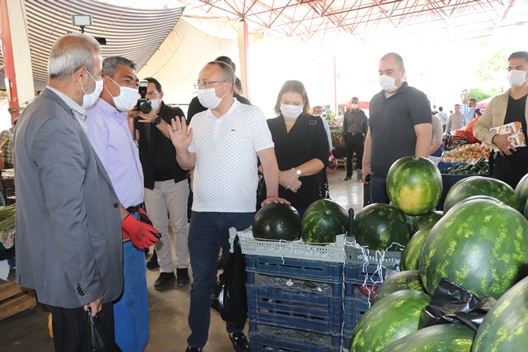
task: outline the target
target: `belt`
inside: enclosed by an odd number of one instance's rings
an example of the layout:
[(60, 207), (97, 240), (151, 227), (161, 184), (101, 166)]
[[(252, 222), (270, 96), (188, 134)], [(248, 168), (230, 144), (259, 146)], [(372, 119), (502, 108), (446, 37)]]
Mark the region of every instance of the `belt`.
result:
[(362, 133), (356, 132), (348, 132), (345, 134), (349, 135), (353, 135), (352, 136), (363, 134)]
[[(137, 205), (128, 207), (126, 210), (130, 213), (137, 213), (140, 208), (143, 208), (143, 203)], [(123, 243), (129, 241), (130, 241), (130, 238), (128, 234), (124, 231), (122, 231), (122, 241)]]

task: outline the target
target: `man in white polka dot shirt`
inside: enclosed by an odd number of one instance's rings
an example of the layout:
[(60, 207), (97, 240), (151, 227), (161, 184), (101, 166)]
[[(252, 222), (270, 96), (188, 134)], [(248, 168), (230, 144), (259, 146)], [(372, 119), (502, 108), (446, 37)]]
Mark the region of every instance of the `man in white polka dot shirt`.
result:
[[(194, 169), (192, 218), (188, 238), (190, 258), (194, 281), (191, 290), (190, 298), (189, 325), (192, 332), (187, 341), (189, 352), (201, 351), (207, 341), (210, 322), (210, 294), (216, 281), (217, 267), (217, 257), (220, 247), (225, 254), (229, 253), (228, 230), (231, 226), (241, 230), (251, 226), (255, 214), (258, 179), (258, 159), (263, 168), (267, 191), (267, 199), (263, 201), (262, 206), (273, 202), (289, 203), (278, 197), (279, 170), (277, 165), (272, 138), (263, 113), (258, 107), (241, 104), (232, 98), (235, 75), (231, 67), (223, 62), (214, 61), (207, 64), (200, 73), (197, 84), (199, 102), (209, 109), (194, 116), (188, 130), (184, 118), (173, 120), (169, 132), (176, 151), (176, 159), (183, 169)], [(225, 325), (236, 351), (249, 351), (249, 344), (243, 332), (244, 326)]]

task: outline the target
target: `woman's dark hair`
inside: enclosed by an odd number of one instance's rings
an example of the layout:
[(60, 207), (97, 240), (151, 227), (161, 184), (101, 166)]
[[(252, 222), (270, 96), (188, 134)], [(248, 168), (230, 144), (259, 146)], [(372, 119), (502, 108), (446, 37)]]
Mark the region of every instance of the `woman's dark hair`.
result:
[(280, 109), (282, 97), (285, 93), (290, 92), (297, 93), (301, 95), (304, 104), (303, 109), (303, 114), (308, 114), (310, 107), (309, 100), (307, 95), (306, 90), (302, 82), (295, 80), (287, 80), (283, 85), (281, 89), (278, 94), (274, 110), (277, 115), (280, 115), (281, 113)]

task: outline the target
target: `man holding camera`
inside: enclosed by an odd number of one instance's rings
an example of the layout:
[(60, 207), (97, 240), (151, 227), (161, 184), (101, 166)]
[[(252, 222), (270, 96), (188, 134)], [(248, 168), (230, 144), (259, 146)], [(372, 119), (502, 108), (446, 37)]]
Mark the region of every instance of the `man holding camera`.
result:
[[(163, 96), (162, 86), (155, 78), (149, 77), (144, 80), (149, 84), (142, 93), (140, 83), (140, 94), (149, 100), (135, 113), (139, 114), (140, 119), (134, 119), (135, 136), (139, 146), (139, 153), (144, 175), (144, 192), (146, 206), (154, 226), (162, 235), (160, 242), (156, 244), (157, 261), (160, 267), (160, 275), (154, 284), (154, 288), (159, 291), (163, 291), (176, 281), (179, 288), (188, 284), (190, 280), (188, 272), (189, 258), (187, 216), (187, 203), (189, 192), (188, 178), (189, 172), (181, 168), (176, 160), (176, 151), (170, 139), (166, 137), (168, 133), (166, 124), (176, 117), (184, 117), (183, 111), (178, 107), (167, 106), (162, 100)], [(168, 232), (168, 219), (168, 214), (174, 237), (176, 257), (176, 276), (174, 272), (174, 266), (172, 257), (171, 244)]]
[(129, 213), (123, 222), (123, 228), (126, 229), (129, 223), (138, 222), (148, 227), (143, 236), (128, 239), (124, 235), (123, 246), (123, 264), (124, 282), (123, 293), (114, 306), (115, 336), (117, 343), (123, 351), (143, 351), (149, 340), (149, 317), (146, 280), (146, 270), (144, 262), (144, 249), (157, 242), (160, 236), (142, 208), (143, 200), (143, 175), (137, 145), (133, 141), (127, 116), (129, 111), (136, 105), (138, 95), (137, 86), (138, 81), (135, 71), (135, 63), (123, 57), (114, 56), (104, 59), (102, 68), (103, 90), (95, 105), (87, 113), (86, 123), (91, 143), (108, 174), (121, 204)]

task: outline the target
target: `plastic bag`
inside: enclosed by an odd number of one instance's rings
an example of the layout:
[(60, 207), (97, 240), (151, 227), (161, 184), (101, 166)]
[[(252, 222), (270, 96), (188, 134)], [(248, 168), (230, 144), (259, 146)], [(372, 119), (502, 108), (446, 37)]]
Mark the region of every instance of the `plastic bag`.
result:
[(230, 253), (227, 261), (224, 265), (224, 270), (219, 280), (215, 286), (214, 291), (211, 297), (211, 307), (220, 313), (223, 320), (234, 326), (239, 327), (245, 324), (247, 317), (247, 303), (246, 280), (246, 267), (245, 258), (241, 250), (238, 234), (234, 240), (233, 244), (234, 248), (234, 253)]
[(425, 307), (420, 320), (420, 329), (426, 327), (434, 325), (450, 323), (457, 324), (463, 324), (476, 331), (482, 322), (486, 314), (496, 302), (495, 298), (490, 297), (480, 300), (469, 291), (462, 287), (447, 279), (443, 278), (440, 282), (435, 291), (428, 306)]
[(337, 160), (333, 154), (331, 152), (328, 159), (328, 168), (334, 170), (338, 168), (338, 164)]
[(88, 352), (122, 352), (122, 351), (113, 338), (111, 338), (105, 328), (97, 317), (92, 315), (89, 308), (87, 312), (88, 316), (87, 319), (89, 320), (87, 326), (85, 333), (84, 340), (82, 345), (89, 347), (85, 350)]

